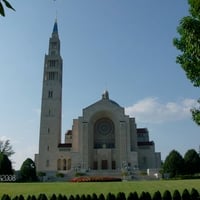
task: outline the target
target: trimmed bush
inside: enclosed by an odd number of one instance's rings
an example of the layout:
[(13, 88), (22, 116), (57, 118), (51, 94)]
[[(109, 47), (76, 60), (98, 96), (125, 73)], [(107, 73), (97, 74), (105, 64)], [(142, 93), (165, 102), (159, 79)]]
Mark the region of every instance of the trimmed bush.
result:
[(169, 190), (166, 190), (163, 195), (163, 200), (172, 200), (172, 198), (171, 194)]
[(182, 200), (191, 200), (189, 191), (186, 189), (185, 188), (182, 194)]
[(53, 194), (50, 198), (50, 200), (57, 200), (57, 198), (55, 194)]
[(145, 197), (146, 199), (146, 195), (144, 191), (140, 194), (139, 200), (146, 200)]
[(90, 194), (87, 194), (86, 198), (87, 200), (91, 200), (92, 198)]
[(127, 198), (127, 200), (139, 200), (139, 198), (137, 192), (130, 192)]
[(63, 197), (60, 193), (57, 198), (57, 200), (63, 200)]
[(34, 195), (32, 195), (31, 198), (31, 200), (36, 200), (36, 196)]
[(156, 191), (153, 196), (152, 200), (162, 200), (162, 196), (160, 192), (161, 191)]
[(100, 193), (102, 194), (100, 194), (98, 199), (101, 200), (105, 200), (105, 198), (104, 194)]
[(106, 200), (115, 200), (116, 198), (114, 194), (110, 193), (108, 193), (106, 197)]
[(126, 200), (126, 196), (125, 196), (124, 192), (119, 192), (117, 195), (116, 200)]
[(82, 194), (80, 198), (80, 200), (86, 200), (86, 198), (85, 194)]
[[(72, 195), (70, 195), (69, 198), (69, 200), (75, 200), (74, 196)], [(79, 198), (80, 200), (80, 195)]]
[(146, 192), (145, 195), (145, 200), (151, 200), (151, 196), (149, 192)]
[(92, 196), (92, 200), (98, 200), (98, 198), (95, 192), (94, 194), (93, 192)]
[(80, 200), (80, 196), (78, 194), (75, 196), (75, 200)]
[(11, 200), (10, 196), (8, 194), (4, 194), (1, 199), (2, 200)]
[(173, 200), (181, 200), (181, 196), (178, 190), (175, 190), (173, 194)]
[(24, 200), (24, 196), (22, 195), (20, 195), (18, 199), (19, 200)]
[(192, 188), (190, 195), (191, 196), (191, 200), (198, 200), (199, 198), (199, 193), (196, 189)]

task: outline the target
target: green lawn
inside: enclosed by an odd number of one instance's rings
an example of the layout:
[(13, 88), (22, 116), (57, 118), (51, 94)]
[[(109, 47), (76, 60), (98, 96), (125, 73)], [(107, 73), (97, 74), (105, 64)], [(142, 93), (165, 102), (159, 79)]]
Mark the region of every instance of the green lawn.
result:
[(200, 180), (174, 180), (166, 181), (163, 180), (159, 181), (143, 181), (121, 182), (87, 183), (74, 183), (64, 182), (42, 183), (0, 183), (0, 199), (3, 194), (8, 194), (12, 197), (22, 194), (26, 197), (30, 194), (30, 195), (34, 195), (38, 196), (41, 193), (45, 193), (49, 198), (53, 193), (58, 194), (65, 194), (68, 198), (70, 195), (83, 194), (91, 194), (95, 193), (98, 194), (102, 193), (106, 195), (110, 192), (116, 194), (119, 192), (124, 192), (127, 196), (131, 192), (137, 191), (138, 195), (143, 191), (152, 193), (153, 195), (158, 189), (162, 195), (165, 190), (168, 190), (172, 192), (177, 188), (181, 193), (186, 187), (189, 191), (193, 188), (197, 189), (200, 193)]

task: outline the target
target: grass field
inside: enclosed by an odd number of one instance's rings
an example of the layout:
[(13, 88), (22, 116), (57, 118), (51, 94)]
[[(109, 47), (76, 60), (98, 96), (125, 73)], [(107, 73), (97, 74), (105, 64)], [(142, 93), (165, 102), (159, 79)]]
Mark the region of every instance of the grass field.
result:
[(38, 196), (41, 193), (45, 193), (49, 198), (53, 194), (65, 194), (68, 198), (70, 195), (83, 194), (91, 194), (95, 193), (98, 194), (102, 193), (105, 195), (110, 192), (116, 194), (119, 192), (124, 192), (127, 196), (131, 192), (136, 191), (139, 195), (143, 191), (153, 193), (159, 190), (162, 195), (165, 190), (168, 190), (172, 192), (177, 188), (181, 193), (186, 187), (190, 192), (192, 188), (197, 189), (200, 193), (200, 180), (165, 180), (167, 181), (162, 180), (160, 181), (143, 181), (123, 182), (119, 182), (89, 183), (74, 183), (64, 182), (42, 183), (0, 183), (0, 199), (3, 194), (7, 194), (12, 197), (22, 194), (25, 198), (29, 195), (34, 195)]

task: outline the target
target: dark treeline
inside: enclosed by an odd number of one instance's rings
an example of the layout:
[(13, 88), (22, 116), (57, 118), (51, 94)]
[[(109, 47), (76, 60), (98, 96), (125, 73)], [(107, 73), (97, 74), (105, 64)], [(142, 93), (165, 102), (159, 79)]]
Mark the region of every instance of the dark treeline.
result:
[(88, 194), (76, 195), (70, 195), (68, 196), (59, 194), (59, 195), (52, 194), (51, 196), (47, 196), (46, 194), (41, 194), (38, 196), (32, 195), (28, 195), (26, 198), (22, 195), (16, 196), (13, 198), (6, 194), (2, 195), (2, 196), (1, 200), (199, 200), (200, 198), (199, 192), (195, 189), (193, 188), (190, 192), (186, 189), (181, 192), (181, 193), (177, 190), (173, 191), (175, 192), (171, 192), (168, 190), (164, 191), (162, 195), (160, 191), (156, 191), (152, 196), (149, 192), (143, 192), (139, 194), (136, 192), (131, 192), (126, 196), (124, 192), (120, 192), (116, 194), (116, 195), (112, 193), (107, 193), (109, 194), (105, 195), (102, 193), (98, 195), (94, 193), (92, 195)]

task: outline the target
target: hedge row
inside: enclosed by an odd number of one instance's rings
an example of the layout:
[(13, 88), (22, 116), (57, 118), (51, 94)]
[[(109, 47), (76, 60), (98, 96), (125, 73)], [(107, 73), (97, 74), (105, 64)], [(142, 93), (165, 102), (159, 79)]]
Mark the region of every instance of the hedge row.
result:
[(151, 196), (149, 192), (143, 192), (139, 195), (138, 196), (137, 192), (131, 192), (127, 197), (124, 192), (120, 192), (116, 195), (109, 193), (106, 195), (103, 194), (97, 195), (94, 193), (91, 195), (84, 195), (86, 194), (80, 195), (74, 195), (76, 196), (70, 195), (69, 197), (60, 194), (56, 196), (54, 193), (52, 196), (48, 197), (44, 194), (40, 194), (37, 198), (35, 195), (30, 195), (26, 198), (22, 195), (17, 196), (13, 198), (12, 199), (9, 195), (5, 194), (2, 196), (1, 200), (199, 200), (200, 198), (199, 192), (195, 189), (193, 188), (190, 193), (186, 188), (181, 194), (178, 190), (175, 190), (172, 194), (171, 192), (167, 190), (162, 194), (158, 191), (156, 192)]

